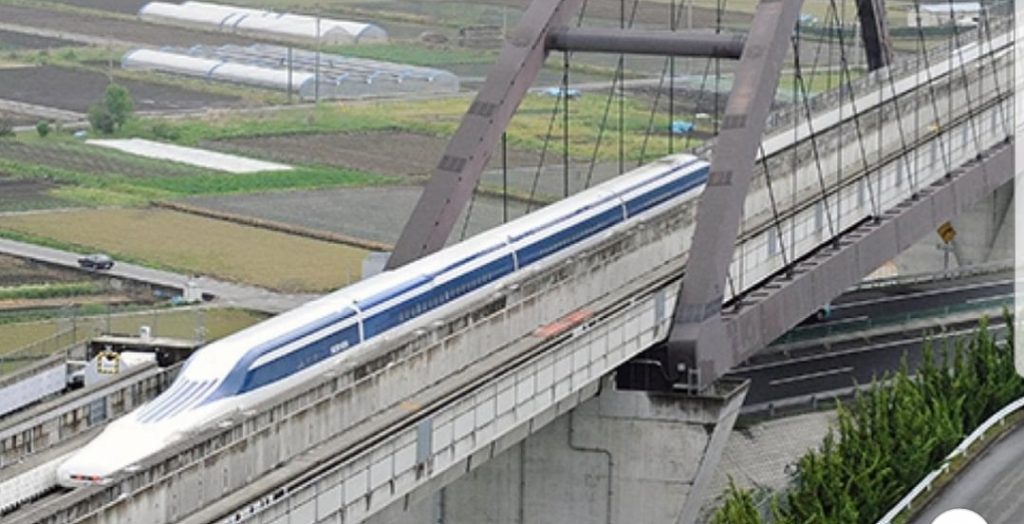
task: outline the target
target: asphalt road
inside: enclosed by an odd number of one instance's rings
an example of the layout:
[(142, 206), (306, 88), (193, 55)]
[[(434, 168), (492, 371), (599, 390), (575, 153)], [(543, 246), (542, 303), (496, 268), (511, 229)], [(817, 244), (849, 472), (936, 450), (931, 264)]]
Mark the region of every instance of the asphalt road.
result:
[(875, 317), (882, 315), (891, 316), (918, 312), (929, 309), (962, 304), (968, 302), (1002, 296), (1012, 296), (1014, 291), (1011, 276), (1003, 274), (996, 274), (953, 281), (939, 281), (925, 284), (887, 289), (860, 291), (844, 295), (835, 301), (829, 323), (847, 322), (853, 319)]
[(1024, 426), (1019, 426), (1003, 439), (989, 448), (948, 484), (931, 503), (924, 508), (908, 524), (931, 524), (936, 517), (945, 511), (956, 508), (965, 508), (976, 512), (990, 524), (1019, 524), (1024, 521), (1024, 457)]
[[(315, 295), (295, 295), (278, 293), (258, 287), (231, 283), (206, 277), (199, 277), (193, 280), (200, 291), (214, 296), (216, 302), (221, 304), (271, 313), (278, 313), (292, 309), (313, 298)], [(0, 238), (0, 253), (6, 254), (79, 270), (77, 261), (81, 254)], [(143, 282), (167, 288), (185, 289), (189, 280), (188, 276), (171, 272), (149, 268), (116, 260), (114, 268), (101, 272), (114, 277)]]
[[(751, 384), (746, 398), (744, 411), (748, 413), (789, 406), (805, 406), (815, 398), (822, 399), (845, 393), (857, 384), (866, 384), (890, 371), (897, 369), (905, 357), (911, 369), (916, 367), (921, 360), (926, 343), (930, 338), (935, 347), (943, 347), (943, 340), (969, 335), (977, 325), (979, 312), (962, 315), (955, 320), (947, 319), (919, 324), (918, 329), (894, 329), (872, 332), (850, 330), (843, 337), (811, 338), (803, 343), (769, 348), (731, 371), (729, 375), (751, 379)], [(1012, 296), (1012, 282), (1005, 279), (1005, 275), (997, 274), (954, 281), (943, 281), (903, 288), (856, 292), (835, 301), (832, 319), (826, 323), (806, 325), (803, 329), (818, 330), (830, 326), (868, 319), (875, 321), (973, 301)], [(1000, 330), (1001, 318), (992, 318), (992, 325)]]

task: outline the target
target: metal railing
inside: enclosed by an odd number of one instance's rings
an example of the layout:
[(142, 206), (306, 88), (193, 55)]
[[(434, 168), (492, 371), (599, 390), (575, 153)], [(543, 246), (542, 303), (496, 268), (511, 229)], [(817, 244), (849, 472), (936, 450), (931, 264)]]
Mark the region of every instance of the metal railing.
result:
[(876, 319), (870, 318), (852, 320), (848, 322), (835, 323), (792, 330), (772, 343), (773, 346), (788, 344), (805, 341), (877, 330), (887, 327), (902, 326), (915, 321), (950, 316), (963, 313), (994, 309), (998, 307), (1011, 307), (1013, 303), (1013, 297), (993, 297), (991, 298), (958, 304), (926, 309), (900, 315), (889, 316)]
[(917, 499), (932, 489), (933, 485), (938, 478), (949, 471), (951, 464), (954, 459), (963, 455), (976, 443), (984, 439), (989, 430), (996, 426), (1004, 423), (1006, 418), (1024, 407), (1024, 397), (1012, 402), (997, 412), (984, 422), (969, 435), (947, 456), (942, 465), (930, 473), (877, 522), (877, 524), (890, 524), (904, 512), (912, 508)]
[(1013, 260), (1008, 260), (960, 267), (939, 272), (907, 274), (864, 281), (853, 288), (854, 291), (868, 290), (895, 286), (912, 285), (959, 279), (977, 276), (1014, 271)]

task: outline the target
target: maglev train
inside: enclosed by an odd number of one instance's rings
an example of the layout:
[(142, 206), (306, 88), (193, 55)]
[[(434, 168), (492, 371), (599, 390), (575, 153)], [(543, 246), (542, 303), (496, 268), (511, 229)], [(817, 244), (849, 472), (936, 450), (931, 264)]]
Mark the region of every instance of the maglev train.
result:
[(247, 409), (329, 369), (363, 345), (385, 334), (399, 335), (417, 328), (429, 313), (444, 314), (443, 307), (458, 299), (492, 291), (525, 268), (541, 267), (582, 249), (580, 244), (618, 225), (633, 222), (660, 209), (694, 197), (702, 190), (708, 171), (708, 163), (689, 155), (672, 155), (397, 269), (381, 273), (214, 342), (195, 352), (186, 362), (173, 384), (156, 398), (108, 425), (101, 434), (58, 467), (58, 482), (65, 487), (106, 484), (116, 472), (141, 461), (182, 438), (185, 434)]

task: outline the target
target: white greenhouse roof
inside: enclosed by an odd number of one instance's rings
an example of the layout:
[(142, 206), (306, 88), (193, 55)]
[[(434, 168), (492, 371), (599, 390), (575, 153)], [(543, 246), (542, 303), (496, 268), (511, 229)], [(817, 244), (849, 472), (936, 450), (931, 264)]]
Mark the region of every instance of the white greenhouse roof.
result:
[[(329, 54), (320, 54), (319, 60), (314, 52), (262, 44), (246, 46), (228, 45), (214, 47), (194, 46), (190, 48), (138, 49), (130, 51), (121, 58), (124, 69), (138, 69), (190, 76), (285, 91), (289, 88), (303, 98), (357, 98), (371, 96), (393, 96), (405, 94), (440, 93), (454, 93), (459, 91), (460, 81), (457, 75), (445, 70)], [(315, 75), (319, 66), (319, 87)], [(289, 59), (292, 72), (289, 79)]]
[(977, 2), (953, 2), (955, 3), (920, 4), (920, 10), (931, 13), (941, 15), (950, 13), (979, 12), (982, 10), (981, 4)]
[(284, 13), (190, 0), (180, 4), (156, 1), (145, 4), (139, 11), (140, 18), (150, 21), (200, 27), (227, 32), (310, 43), (316, 43), (318, 37), (323, 44), (379, 43), (387, 41), (387, 33), (375, 24), (320, 17), (318, 26), (317, 17), (290, 13)]
[[(182, 74), (216, 80), (239, 83), (279, 90), (287, 90), (289, 86), (288, 70), (246, 64), (234, 63), (216, 59), (197, 57), (181, 53), (143, 49), (126, 52), (122, 59), (122, 66), (126, 69), (140, 69)], [(290, 84), (293, 91), (300, 91), (302, 84), (314, 82), (315, 74), (301, 71), (292, 71)]]

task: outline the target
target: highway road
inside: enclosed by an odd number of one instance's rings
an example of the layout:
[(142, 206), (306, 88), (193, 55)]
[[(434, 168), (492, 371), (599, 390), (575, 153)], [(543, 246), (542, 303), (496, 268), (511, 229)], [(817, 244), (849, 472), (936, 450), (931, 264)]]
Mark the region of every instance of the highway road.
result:
[[(203, 276), (194, 279), (195, 284), (201, 292), (213, 295), (216, 303), (271, 313), (275, 314), (292, 309), (315, 297), (315, 295), (291, 294), (283, 294), (257, 287), (227, 282)], [(0, 253), (79, 270), (77, 260), (81, 254), (0, 238)], [(189, 276), (167, 271), (153, 269), (116, 260), (114, 268), (101, 273), (114, 277), (143, 282), (167, 288), (185, 289), (189, 280)]]
[(1019, 524), (1024, 521), (1024, 426), (1018, 426), (1015, 430), (988, 449), (955, 478), (921, 511), (908, 524), (931, 524), (938, 515), (947, 510), (957, 508), (971, 509), (987, 520), (988, 524)]
[[(938, 345), (947, 339), (970, 336), (983, 313), (999, 313), (992, 306), (933, 320), (916, 320), (912, 328), (902, 322), (907, 314), (997, 299), (1012, 300), (1012, 283), (1003, 273), (962, 279), (854, 292), (836, 299), (833, 317), (828, 322), (806, 325), (798, 329), (810, 336), (802, 342), (771, 346), (730, 372), (730, 376), (748, 378), (751, 382), (744, 406), (744, 413), (754, 413), (773, 408), (807, 405), (815, 399), (824, 399), (849, 392), (856, 384), (866, 384), (890, 371), (897, 369), (905, 356), (912, 369), (920, 362), (928, 338)], [(855, 328), (840, 335), (825, 337), (827, 327), (840, 328), (845, 324)], [(1002, 332), (1002, 318), (995, 315), (991, 320), (993, 327)], [(863, 331), (869, 320), (877, 327)], [(900, 321), (885, 326), (886, 318)]]
[(962, 304), (999, 297), (1012, 297), (1014, 290), (1012, 273), (997, 273), (992, 275), (977, 276), (953, 281), (943, 280), (924, 284), (857, 291), (842, 296), (834, 302), (832, 316), (828, 323), (848, 322), (854, 319), (867, 318), (874, 316), (907, 314), (929, 309)]

